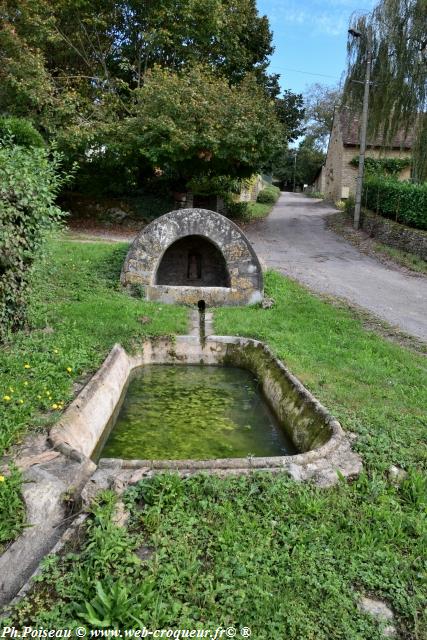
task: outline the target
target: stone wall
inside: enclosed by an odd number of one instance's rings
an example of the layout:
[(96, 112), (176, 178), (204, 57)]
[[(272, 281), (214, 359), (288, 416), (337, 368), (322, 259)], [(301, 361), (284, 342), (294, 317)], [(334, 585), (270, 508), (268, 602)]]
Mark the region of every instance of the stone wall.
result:
[[(354, 196), (356, 191), (356, 183), (358, 172), (358, 168), (349, 163), (359, 155), (359, 149), (356, 147), (344, 147), (342, 155), (342, 187), (349, 187), (349, 194)], [(377, 158), (410, 158), (412, 153), (408, 150), (388, 150), (382, 151), (379, 149), (366, 149), (366, 157)], [(400, 181), (409, 179), (411, 174), (410, 167), (403, 169), (399, 176)]]
[(163, 257), (157, 271), (156, 284), (161, 285), (184, 286), (229, 287), (229, 277), (223, 255), (215, 245), (200, 236), (192, 235), (177, 241), (168, 248)]
[[(358, 168), (350, 164), (351, 160), (359, 154), (359, 146), (344, 146), (338, 115), (334, 120), (329, 142), (326, 160), (323, 168), (322, 175), (323, 189), (320, 189), (328, 199), (334, 201), (346, 198), (350, 195), (355, 195), (356, 189), (356, 181), (358, 173)], [(382, 157), (401, 158), (407, 158), (411, 157), (411, 150), (395, 149), (383, 150), (379, 148), (367, 148), (366, 153), (366, 157), (378, 158)], [(410, 178), (410, 168), (405, 168), (399, 176), (399, 179), (406, 180)]]
[[(147, 299), (163, 301), (168, 303), (197, 304), (199, 300), (205, 300), (208, 305), (220, 304), (239, 305), (256, 303), (262, 300), (263, 282), (261, 266), (251, 245), (243, 233), (232, 221), (217, 213), (202, 209), (193, 208), (173, 211), (155, 220), (140, 233), (130, 248), (121, 273), (121, 281), (123, 285), (141, 284), (144, 288)], [(218, 282), (218, 269), (214, 273), (212, 263), (215, 258), (209, 248), (208, 267), (210, 284), (186, 280), (185, 284), (179, 285), (168, 283), (162, 284), (158, 282), (157, 275), (160, 267), (162, 273), (162, 260), (171, 246), (178, 241), (186, 239), (186, 248), (182, 255), (174, 254), (178, 261), (177, 267), (184, 279), (188, 268), (189, 250), (200, 254), (203, 270), (203, 254), (194, 243), (194, 236), (198, 237), (196, 243), (207, 243), (213, 245), (222, 257), (219, 265), (225, 264), (227, 279), (224, 287), (225, 277), (220, 278), (223, 286)], [(166, 270), (170, 275), (174, 266), (171, 262)], [(192, 241), (187, 239), (193, 235)]]
[(327, 155), (324, 167), (324, 194), (330, 200), (335, 201), (341, 198), (341, 186), (343, 157), (343, 144), (341, 130), (338, 123), (338, 118), (334, 118), (334, 122), (329, 142)]
[(384, 244), (416, 255), (427, 261), (427, 232), (411, 228), (383, 217), (371, 211), (363, 209), (361, 219), (361, 227), (365, 231), (372, 237)]

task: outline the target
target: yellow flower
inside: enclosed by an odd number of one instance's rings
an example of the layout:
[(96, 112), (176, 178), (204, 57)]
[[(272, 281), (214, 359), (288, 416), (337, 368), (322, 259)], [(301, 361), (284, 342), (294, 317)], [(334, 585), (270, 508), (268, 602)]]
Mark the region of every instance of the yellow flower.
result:
[(12, 394), (14, 392), (14, 388), (13, 387), (9, 387), (9, 390)]
[(25, 365), (24, 363), (24, 368), (26, 369), (30, 369), (31, 367), (27, 362)]
[(51, 392), (46, 390), (46, 394), (48, 397), (51, 393)]
[(42, 396), (41, 395), (37, 395), (37, 399), (41, 400), (42, 398)]
[(2, 475), (0, 475), (0, 482), (5, 482), (5, 477)]
[(4, 395), (3, 398), (3, 399), (5, 402), (9, 402), (11, 399), (12, 398), (8, 395)]
[(23, 404), (24, 402), (23, 398), (22, 400), (21, 398), (19, 401), (20, 404)]
[(68, 373), (71, 373), (72, 372), (72, 368), (71, 367), (67, 367), (66, 369)]
[(52, 403), (52, 409), (56, 410), (57, 408), (58, 410), (58, 406), (55, 402), (53, 405)]
[(54, 353), (57, 354), (59, 353), (59, 350), (58, 349), (54, 349)]
[(28, 382), (26, 381), (24, 381), (24, 386), (28, 386)]

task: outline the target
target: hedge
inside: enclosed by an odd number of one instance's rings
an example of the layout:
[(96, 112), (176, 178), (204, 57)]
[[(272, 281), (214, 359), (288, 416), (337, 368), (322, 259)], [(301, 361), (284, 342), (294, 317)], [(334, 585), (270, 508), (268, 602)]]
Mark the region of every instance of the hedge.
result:
[(395, 179), (382, 176), (366, 176), (363, 185), (363, 197), (362, 202), (365, 207), (381, 215), (411, 227), (427, 230), (427, 183), (421, 184), (415, 184), (407, 182), (402, 182)]
[(274, 204), (278, 199), (280, 195), (280, 189), (274, 185), (270, 185), (259, 192), (257, 198), (257, 202), (262, 203), (270, 204)]
[(26, 306), (30, 291), (30, 276), (33, 265), (42, 249), (46, 232), (57, 227), (63, 214), (55, 204), (55, 198), (67, 177), (61, 176), (58, 170), (61, 158), (57, 153), (50, 157), (45, 149), (35, 147), (28, 149), (22, 146), (0, 145), (0, 341), (5, 339), (9, 332), (23, 326), (26, 318)]

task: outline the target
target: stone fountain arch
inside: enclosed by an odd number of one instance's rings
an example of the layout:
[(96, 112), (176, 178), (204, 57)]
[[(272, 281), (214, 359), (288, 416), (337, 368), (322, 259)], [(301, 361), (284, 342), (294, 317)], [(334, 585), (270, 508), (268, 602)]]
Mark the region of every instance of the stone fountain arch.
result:
[(263, 281), (260, 263), (251, 245), (238, 226), (225, 217), (210, 210), (192, 208), (173, 211), (158, 218), (142, 230), (133, 243), (126, 257), (121, 274), (121, 282), (125, 285), (137, 284), (144, 286), (146, 299), (164, 302), (195, 305), (202, 299), (209, 306), (232, 305), (244, 305), (262, 301)]

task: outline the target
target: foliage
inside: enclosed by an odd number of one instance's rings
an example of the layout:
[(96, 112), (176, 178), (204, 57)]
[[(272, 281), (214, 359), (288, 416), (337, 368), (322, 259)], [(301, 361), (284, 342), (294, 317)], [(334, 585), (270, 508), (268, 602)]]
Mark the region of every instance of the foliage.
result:
[[(389, 144), (398, 131), (406, 132), (413, 127), (417, 128), (417, 137), (425, 139), (427, 132), (427, 119), (425, 115), (427, 95), (427, 41), (426, 0), (380, 0), (372, 13), (360, 16), (352, 15), (351, 27), (362, 34), (360, 38), (350, 37), (348, 45), (348, 73), (344, 90), (346, 102), (359, 111), (362, 103), (363, 83), (358, 82), (365, 74), (369, 44), (371, 40), (372, 54), (372, 82), (378, 89), (370, 93), (369, 123), (371, 135), (382, 134), (385, 148)], [(418, 171), (417, 178), (421, 182), (427, 178), (427, 164), (425, 158), (425, 145), (416, 144), (414, 151)]]
[(348, 198), (345, 201), (345, 209), (344, 209), (347, 215), (353, 216), (354, 214), (355, 202), (355, 198), (351, 193)]
[(124, 124), (123, 133), (149, 162), (164, 171), (175, 170), (183, 188), (193, 176), (211, 176), (248, 177), (266, 161), (281, 141), (282, 127), (276, 117), (274, 106), (266, 97), (254, 78), (246, 77), (238, 87), (229, 85), (227, 81), (214, 75), (205, 67), (197, 66), (177, 73), (157, 67), (147, 74), (145, 84), (137, 93), (138, 99), (133, 109), (133, 118)]
[(423, 229), (427, 229), (427, 184), (413, 184), (408, 182), (398, 181), (393, 178), (376, 175), (367, 175), (364, 180), (363, 187), (363, 196), (362, 203), (368, 208), (384, 216), (412, 227)]
[[(185, 308), (166, 306), (133, 298), (120, 290), (119, 281), (120, 270), (127, 250), (127, 244), (57, 242), (48, 243), (46, 260), (38, 264), (32, 275), (32, 294), (29, 309), (32, 333), (18, 332), (7, 341), (0, 353), (0, 454), (31, 428), (43, 428), (57, 420), (63, 409), (73, 397), (73, 381), (84, 378), (97, 369), (116, 341), (130, 349), (148, 335), (168, 335), (186, 330), (186, 313)], [(144, 325), (139, 321), (142, 316), (148, 316), (152, 321)]]
[[(395, 158), (391, 157), (379, 158), (365, 157), (365, 171), (370, 174), (389, 175), (397, 177), (403, 170), (411, 166), (411, 158)], [(349, 163), (353, 166), (358, 167), (359, 163), (359, 156), (355, 156)]]
[(292, 190), (294, 186), (300, 189), (306, 184), (311, 185), (317, 173), (324, 161), (325, 155), (323, 151), (319, 150), (314, 139), (310, 137), (306, 137), (299, 145), (298, 149), (288, 150), (278, 163), (273, 168), (273, 174), (276, 180), (280, 182), (282, 188)]
[(63, 214), (54, 203), (56, 195), (66, 179), (59, 171), (61, 158), (57, 153), (50, 159), (45, 149), (33, 148), (29, 150), (19, 146), (2, 146), (0, 150), (0, 340), (4, 338), (9, 330), (14, 330), (23, 325), (26, 317), (26, 307), (29, 294), (29, 277), (34, 263), (41, 251), (46, 233), (57, 226)]
[(178, 73), (185, 68), (205, 64), (212, 76), (234, 86), (247, 86), (246, 75), (251, 75), (258, 88), (249, 107), (249, 119), (257, 107), (257, 97), (262, 92), (274, 103), (276, 114), (282, 124), (281, 139), (297, 136), (302, 112), (301, 98), (286, 90), (281, 98), (278, 75), (267, 75), (268, 58), (272, 52), (272, 36), (266, 16), (259, 15), (255, 0), (168, 0), (158, 3), (141, 0), (107, 0), (101, 3), (97, 0), (49, 2), (24, 0), (17, 5), (11, 0), (0, 0), (0, 17), (4, 26), (0, 33), (0, 112), (26, 117), (32, 121), (48, 141), (55, 139), (70, 165), (76, 160), (80, 167), (75, 177), (75, 189), (90, 193), (121, 194), (136, 190), (152, 178), (155, 169), (138, 147), (128, 140), (120, 125), (126, 123), (125, 131), (132, 127), (133, 106), (152, 69), (159, 67)]
[(3, 471), (0, 477), (0, 555), (6, 543), (13, 541), (18, 534), (22, 532), (25, 516), (25, 509), (21, 497), (22, 475), (16, 468), (10, 467), (7, 473)]
[(249, 221), (249, 203), (242, 201), (235, 201), (231, 196), (225, 198), (225, 203), (227, 211), (227, 217), (234, 220)]
[(313, 139), (316, 147), (320, 149), (325, 149), (332, 129), (334, 114), (341, 101), (341, 90), (337, 87), (331, 87), (323, 85), (319, 83), (314, 83), (305, 91), (304, 96), (305, 115), (304, 122), (306, 135)]
[(245, 217), (245, 221), (250, 222), (258, 220), (264, 218), (268, 216), (272, 210), (273, 206), (271, 203), (265, 204), (267, 203), (249, 202), (247, 204), (247, 209)]
[(294, 141), (296, 139), (304, 133), (304, 128), (302, 125), (304, 118), (305, 112), (303, 96), (300, 94), (294, 94), (289, 90), (285, 90), (282, 97), (276, 99), (276, 111), (279, 121), (284, 125), (285, 139), (286, 143)]
[(257, 202), (262, 203), (269, 203), (274, 204), (278, 199), (280, 195), (280, 188), (271, 185), (259, 191), (257, 198)]
[(44, 146), (44, 140), (40, 134), (27, 119), (20, 118), (11, 116), (7, 117), (3, 116), (0, 119), (0, 139), (3, 145), (10, 144), (14, 144), (18, 146), (22, 146), (27, 148)]
[(421, 273), (427, 275), (427, 264), (426, 260), (413, 253), (407, 252), (391, 246), (377, 242), (374, 242), (374, 251), (377, 253), (387, 257), (396, 263), (407, 268), (416, 273)]

